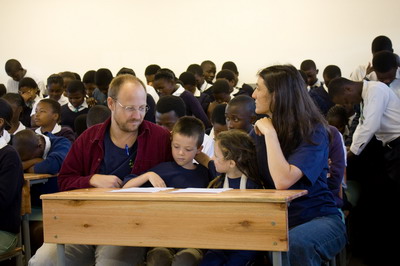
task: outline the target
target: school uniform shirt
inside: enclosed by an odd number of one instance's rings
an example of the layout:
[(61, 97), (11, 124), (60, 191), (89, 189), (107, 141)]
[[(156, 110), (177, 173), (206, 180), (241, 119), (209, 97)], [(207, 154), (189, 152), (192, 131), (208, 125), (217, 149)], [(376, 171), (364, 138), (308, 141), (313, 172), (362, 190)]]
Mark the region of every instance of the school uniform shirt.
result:
[[(70, 127), (62, 127), (61, 125), (57, 124), (56, 124), (53, 129), (50, 133), (58, 137), (63, 137), (67, 139), (72, 143), (75, 141), (75, 134)], [(35, 132), (38, 134), (42, 134), (46, 132), (42, 132), (42, 128), (40, 127), (35, 130)]]
[(399, 68), (396, 73), (396, 77), (389, 85), (390, 89), (391, 88), (398, 98), (400, 98), (400, 68)]
[(361, 81), (365, 79), (369, 80), (370, 81), (377, 81), (377, 77), (375, 72), (373, 71), (367, 75), (367, 71), (368, 65), (359, 65), (350, 75), (350, 79), (354, 81)]
[[(46, 87), (44, 81), (38, 78), (33, 74), (29, 71), (27, 69), (25, 76), (23, 77), (29, 77), (33, 79), (34, 79), (38, 86), (40, 93), (40, 95), (46, 95)], [(19, 82), (14, 80), (11, 78), (10, 78), (7, 83), (7, 92), (18, 93)]]
[(186, 107), (186, 115), (190, 116), (194, 116), (199, 119), (204, 123), (205, 128), (210, 128), (211, 124), (207, 116), (199, 102), (191, 92), (187, 91), (179, 84), (177, 84), (178, 86), (177, 90), (172, 94), (172, 95), (181, 97), (182, 99), (185, 103)]
[(375, 135), (378, 140), (382, 141), (384, 145), (400, 136), (400, 100), (388, 86), (383, 83), (374, 81), (363, 81), (363, 84), (361, 96), (362, 98), (360, 119), (356, 129), (353, 135), (353, 140), (350, 149), (355, 155), (359, 155), (374, 135)]
[[(100, 166), (105, 157), (104, 144), (105, 132), (110, 130), (111, 117), (103, 123), (95, 125), (84, 131), (73, 144), (70, 151), (65, 159), (58, 176), (58, 183), (61, 191), (82, 188), (90, 188), (89, 180), (95, 174), (99, 173)], [(131, 171), (132, 174), (138, 175), (153, 167), (159, 163), (172, 160), (170, 134), (166, 129), (147, 121), (145, 119), (139, 127), (137, 139), (137, 153)]]
[(12, 137), (7, 130), (3, 129), (3, 133), (1, 137), (3, 142), (3, 140), (4, 140), (6, 144), (11, 144), (11, 141)]
[(14, 135), (19, 132), (27, 128), (26, 127), (26, 126), (22, 124), (24, 123), (20, 122), (19, 121), (19, 125), (15, 132), (12, 134)]
[(21, 209), (22, 188), (24, 180), (22, 164), (19, 156), (16, 150), (8, 144), (2, 135), (0, 138), (0, 211), (0, 230), (16, 234), (20, 231), (21, 219), (20, 211)]
[[(308, 194), (292, 201), (288, 209), (289, 219), (289, 227), (299, 225), (318, 217), (332, 215), (340, 215), (331, 191), (328, 187), (327, 182), (328, 162), (329, 144), (328, 133), (322, 125), (316, 127), (310, 141), (311, 143), (304, 141), (286, 158), (289, 164), (294, 165), (302, 171), (303, 177), (288, 189), (293, 190), (307, 190)], [(256, 146), (257, 158), (260, 172), (268, 189), (275, 187), (269, 171), (266, 148), (264, 136), (257, 136), (253, 129), (249, 135), (254, 139)], [(315, 143), (316, 145), (310, 144)]]
[(212, 86), (212, 84), (207, 83), (205, 80), (204, 81), (199, 90), (201, 92), (203, 92)]
[(157, 103), (159, 99), (159, 95), (158, 94), (154, 88), (155, 87), (149, 86), (151, 85), (146, 85), (146, 89), (147, 93), (151, 95), (152, 96), (155, 103)]
[[(195, 188), (206, 188), (210, 180), (208, 170), (206, 167), (196, 164), (196, 169), (186, 169), (179, 165), (173, 161), (171, 162), (165, 162), (158, 165), (148, 170), (150, 172), (154, 172), (162, 178), (165, 183), (167, 187), (182, 188), (186, 188), (190, 187)], [(152, 186), (150, 182), (146, 182), (142, 187), (150, 187)], [(124, 180), (124, 184), (125, 183), (136, 176), (130, 176)]]
[(61, 109), (61, 120), (60, 124), (63, 125), (70, 127), (74, 132), (75, 130), (75, 124), (74, 124), (76, 117), (82, 114), (87, 114), (89, 109), (86, 100), (84, 100), (84, 102), (77, 108), (75, 108), (72, 104), (68, 102), (68, 104), (62, 106)]

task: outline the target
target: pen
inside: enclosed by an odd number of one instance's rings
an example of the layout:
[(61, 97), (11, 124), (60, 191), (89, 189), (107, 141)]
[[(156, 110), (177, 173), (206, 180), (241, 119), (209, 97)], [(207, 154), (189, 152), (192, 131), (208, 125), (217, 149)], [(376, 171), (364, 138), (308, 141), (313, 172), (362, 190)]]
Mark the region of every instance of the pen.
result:
[(129, 148), (127, 144), (126, 143), (125, 148), (127, 156), (131, 155), (129, 153)]

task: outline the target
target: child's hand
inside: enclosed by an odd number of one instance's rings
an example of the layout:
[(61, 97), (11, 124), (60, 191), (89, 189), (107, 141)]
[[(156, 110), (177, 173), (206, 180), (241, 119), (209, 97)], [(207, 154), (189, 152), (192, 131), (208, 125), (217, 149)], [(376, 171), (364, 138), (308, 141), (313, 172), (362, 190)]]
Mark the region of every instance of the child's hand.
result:
[(166, 187), (166, 185), (163, 179), (157, 174), (153, 172), (149, 172), (147, 173), (149, 182), (154, 186), (152, 187)]
[(262, 118), (257, 121), (256, 122), (254, 126), (255, 132), (256, 134), (260, 136), (263, 135), (267, 135), (272, 133), (276, 134), (276, 132), (274, 126), (273, 126), (271, 118), (267, 117), (263, 117), (265, 118)]

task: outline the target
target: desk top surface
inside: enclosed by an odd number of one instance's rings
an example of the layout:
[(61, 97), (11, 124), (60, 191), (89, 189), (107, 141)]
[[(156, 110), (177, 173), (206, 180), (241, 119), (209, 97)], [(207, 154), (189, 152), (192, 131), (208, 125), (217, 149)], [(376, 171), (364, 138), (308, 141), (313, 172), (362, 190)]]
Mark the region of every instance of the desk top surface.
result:
[(24, 179), (27, 180), (31, 181), (32, 180), (45, 179), (53, 177), (55, 177), (58, 175), (44, 174), (28, 173), (24, 173)]
[(110, 188), (91, 188), (87, 189), (81, 189), (56, 193), (42, 195), (41, 200), (95, 200), (118, 201), (127, 201), (131, 200), (136, 201), (212, 201), (235, 202), (259, 202), (286, 203), (291, 201), (294, 199), (307, 194), (307, 190), (285, 190), (263, 189), (249, 189), (245, 190), (235, 189), (226, 191), (219, 193), (169, 193), (171, 190), (149, 193), (112, 193)]

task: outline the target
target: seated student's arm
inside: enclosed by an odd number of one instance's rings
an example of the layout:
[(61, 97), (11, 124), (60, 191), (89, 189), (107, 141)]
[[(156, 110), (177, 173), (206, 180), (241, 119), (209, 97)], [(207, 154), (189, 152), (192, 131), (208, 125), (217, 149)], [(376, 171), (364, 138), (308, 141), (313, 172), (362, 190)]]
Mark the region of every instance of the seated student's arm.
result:
[(123, 187), (124, 188), (135, 187), (139, 187), (149, 181), (153, 186), (154, 187), (166, 187), (166, 185), (164, 181), (159, 175), (154, 172), (147, 172), (128, 181)]
[(208, 168), (208, 165), (211, 160), (211, 159), (208, 155), (203, 152), (199, 152), (195, 157), (195, 160), (200, 164), (207, 168)]
[(22, 162), (23, 170), (26, 172), (30, 173), (34, 173), (34, 171), (33, 169), (36, 164), (39, 163), (43, 161), (43, 158), (32, 158), (34, 159), (27, 160)]
[(57, 137), (57, 141), (52, 143), (52, 147), (46, 158), (46, 159), (39, 163), (35, 164), (34, 169), (34, 173), (53, 174), (57, 174), (60, 170), (62, 164), (71, 146), (71, 142), (67, 139), (62, 137), (58, 138)]
[(270, 118), (265, 117), (258, 120), (255, 124), (255, 130), (256, 134), (260, 135), (264, 135), (268, 157), (267, 159), (270, 173), (276, 188), (277, 189), (287, 189), (296, 183), (303, 175), (302, 171), (294, 165), (289, 164), (283, 154), (276, 131), (274, 127)]

